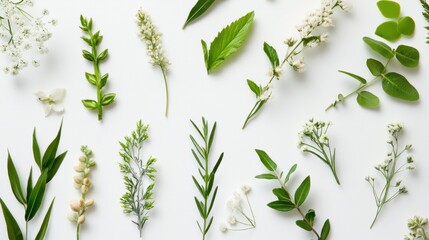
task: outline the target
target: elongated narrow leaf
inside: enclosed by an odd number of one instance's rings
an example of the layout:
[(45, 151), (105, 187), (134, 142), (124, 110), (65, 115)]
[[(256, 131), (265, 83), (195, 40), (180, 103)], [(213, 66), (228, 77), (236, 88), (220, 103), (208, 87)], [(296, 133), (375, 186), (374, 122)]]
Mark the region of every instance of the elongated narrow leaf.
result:
[(321, 233), (320, 240), (325, 240), (327, 239), (330, 232), (330, 223), (329, 219), (327, 219), (324, 224), (322, 228)]
[(258, 85), (251, 80), (247, 80), (247, 83), (250, 89), (255, 93), (256, 97), (259, 97), (261, 94), (261, 90)]
[(296, 223), (297, 226), (307, 231), (311, 231), (312, 230), (312, 226), (309, 225), (306, 221), (302, 220), (297, 220)]
[(267, 174), (261, 174), (256, 176), (255, 178), (260, 179), (269, 179), (267, 180), (272, 179), (276, 179), (278, 178), (274, 175), (270, 173), (265, 173)]
[(370, 58), (371, 59), (367, 59), (366, 64), (368, 68), (372, 75), (376, 76), (380, 76), (385, 70), (385, 68), (383, 64), (377, 60)]
[(8, 160), (7, 165), (9, 180), (11, 187), (13, 193), (17, 200), (23, 205), (27, 204), (26, 203), (26, 200), (22, 191), (22, 189), (19, 177), (12, 159), (9, 153), (8, 154)]
[(412, 68), (413, 67), (417, 67), (419, 63), (419, 60), (420, 56), (419, 52), (416, 48), (409, 46), (403, 45), (401, 45), (397, 47), (396, 52), (396, 57), (400, 63), (404, 66)]
[(264, 51), (269, 59), (272, 65), (272, 67), (273, 69), (279, 66), (279, 60), (277, 52), (273, 47), (268, 44), (269, 43), (264, 42)]
[(44, 195), (46, 186), (47, 174), (45, 171), (39, 178), (35, 185), (33, 190), (32, 191), (28, 202), (25, 214), (25, 219), (26, 221), (30, 221), (36, 214), (40, 207), (43, 200)]
[(266, 152), (262, 150), (257, 149), (255, 150), (259, 157), (261, 161), (264, 165), (269, 171), (276, 171), (277, 167), (277, 164), (270, 158)]
[(382, 56), (388, 59), (389, 59), (393, 58), (395, 54), (391, 47), (390, 47), (386, 44), (380, 41), (378, 41), (368, 37), (364, 37), (363, 40), (372, 50), (378, 53)]
[(6, 224), (7, 231), (9, 240), (23, 240), (24, 238), (21, 230), (18, 224), (13, 216), (9, 210), (6, 205), (0, 197), (0, 202), (2, 210)]
[(35, 240), (44, 240), (45, 238), (46, 233), (48, 228), (50, 217), (53, 205), (55, 201), (55, 199), (53, 199), (47, 212), (42, 223), (42, 224), (36, 237)]
[(379, 107), (379, 98), (373, 94), (367, 91), (362, 91), (358, 93), (357, 97), (357, 101), (359, 105), (365, 108), (374, 109)]
[(273, 193), (279, 200), (283, 200), (290, 201), (290, 197), (289, 193), (284, 189), (282, 188), (275, 188), (274, 190), (273, 188)]
[(394, 72), (390, 72), (383, 76), (382, 85), (384, 91), (391, 96), (397, 98), (404, 100), (411, 101), (415, 101), (419, 100), (419, 94), (415, 87), (409, 83), (407, 79), (403, 76), (399, 74)]
[(63, 153), (56, 157), (53, 163), (53, 164), (48, 171), (47, 179), (47, 183), (51, 181), (56, 174), (64, 159), (67, 153), (67, 151)]
[(239, 50), (243, 44), (247, 37), (251, 29), (253, 22), (254, 16), (254, 12), (250, 12), (244, 16), (224, 28), (210, 44), (210, 49), (208, 52), (208, 57), (206, 62), (207, 72), (209, 73), (217, 69), (225, 60), (228, 57)]
[(28, 202), (32, 191), (33, 189), (32, 174), (32, 169), (31, 167), (30, 172), (27, 182), (27, 185), (26, 200)]
[(269, 207), (278, 211), (284, 212), (288, 212), (296, 208), (296, 207), (291, 201), (287, 200), (277, 200), (279, 201), (274, 201), (268, 204), (268, 208)]
[(57, 134), (55, 138), (50, 144), (44, 154), (42, 160), (42, 170), (49, 169), (51, 165), (52, 166), (54, 159), (55, 161), (56, 152), (57, 152), (61, 136), (62, 128), (62, 121), (61, 124)]
[(295, 193), (294, 199), (297, 206), (298, 207), (302, 205), (306, 199), (309, 193), (311, 184), (310, 176), (306, 177), (308, 178), (305, 178), (298, 188)]
[(183, 24), (183, 29), (190, 23), (199, 17), (209, 9), (211, 5), (216, 1), (214, 0), (198, 0), (197, 2), (191, 10), (184, 25)]
[(285, 178), (284, 183), (285, 184), (287, 184), (291, 176), (296, 170), (297, 168), (297, 164), (294, 164), (290, 169)]
[(349, 76), (359, 81), (360, 83), (364, 84), (368, 83), (367, 82), (364, 78), (352, 73), (340, 70), (339, 71), (339, 72)]
[(40, 170), (42, 170), (41, 157), (40, 148), (37, 139), (36, 134), (36, 130), (34, 127), (33, 134), (33, 140), (32, 144), (33, 152), (34, 159)]

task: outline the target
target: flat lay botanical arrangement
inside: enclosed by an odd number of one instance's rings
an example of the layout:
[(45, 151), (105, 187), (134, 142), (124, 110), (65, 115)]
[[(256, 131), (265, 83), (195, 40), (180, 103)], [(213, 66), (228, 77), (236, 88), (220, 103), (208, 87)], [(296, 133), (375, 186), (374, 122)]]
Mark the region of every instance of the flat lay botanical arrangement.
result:
[(346, 0), (278, 1), (239, 2), (235, 1), (196, 0), (177, 3), (172, 0), (137, 3), (112, 1), (70, 2), (27, 0), (2, 0), (0, 4), (0, 64), (3, 71), (0, 87), (0, 108), (4, 111), (0, 123), (0, 211), (0, 239), (203, 239), (262, 239), (279, 237), (289, 239), (397, 239), (414, 240), (429, 239), (428, 208), (425, 198), (429, 193), (427, 169), (426, 124), (429, 120), (426, 103), (427, 50), (429, 39), (429, 5), (427, 1), (382, 0), (368, 1)]

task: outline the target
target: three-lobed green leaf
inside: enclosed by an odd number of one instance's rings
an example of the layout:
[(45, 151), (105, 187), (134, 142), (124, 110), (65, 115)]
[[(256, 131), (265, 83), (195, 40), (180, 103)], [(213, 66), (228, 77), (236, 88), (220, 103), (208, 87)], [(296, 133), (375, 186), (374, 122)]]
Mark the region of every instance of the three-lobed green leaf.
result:
[(405, 77), (397, 73), (393, 72), (390, 72), (384, 75), (383, 76), (382, 83), (382, 87), (385, 92), (389, 95), (396, 98), (408, 101), (415, 101), (419, 100), (419, 94), (415, 87), (411, 85)]
[(202, 44), (204, 56), (207, 72), (209, 73), (217, 69), (225, 60), (228, 57), (239, 50), (243, 44), (247, 37), (250, 31), (253, 24), (254, 12), (249, 12), (249, 13), (237, 20), (232, 23), (219, 32), (216, 38), (211, 42), (209, 51), (207, 48), (207, 44), (202, 39)]

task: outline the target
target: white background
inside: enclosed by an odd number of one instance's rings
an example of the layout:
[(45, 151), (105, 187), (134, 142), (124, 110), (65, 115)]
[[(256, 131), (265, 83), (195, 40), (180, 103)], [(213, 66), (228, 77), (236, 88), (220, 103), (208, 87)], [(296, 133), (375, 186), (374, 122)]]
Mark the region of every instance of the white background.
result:
[[(42, 58), (40, 69), (26, 69), (19, 77), (3, 76), (0, 82), (0, 194), (23, 228), (23, 211), (11, 192), (7, 177), (6, 162), (9, 148), (22, 179), (26, 179), (31, 165), (35, 167), (31, 147), (31, 132), (36, 126), (40, 145), (44, 150), (54, 137), (61, 121), (61, 116), (44, 117), (42, 106), (33, 94), (39, 90), (49, 91), (57, 86), (66, 88), (63, 135), (59, 151), (70, 151), (57, 175), (49, 185), (41, 211), (31, 224), (29, 239), (34, 238), (51, 199), (56, 196), (47, 239), (74, 239), (75, 227), (67, 219), (70, 200), (79, 197), (72, 183), (80, 146), (86, 144), (93, 149), (98, 165), (92, 176), (94, 188), (88, 196), (95, 199), (96, 205), (87, 215), (87, 222), (82, 230), (82, 239), (138, 239), (138, 232), (130, 218), (122, 214), (119, 200), (124, 188), (118, 166), (119, 141), (133, 130), (138, 119), (150, 125), (150, 140), (145, 147), (145, 157), (153, 156), (158, 159), (157, 167), (159, 171), (155, 193), (156, 205), (144, 230), (144, 239), (201, 239), (195, 220), (200, 218), (192, 197), (197, 193), (190, 176), (197, 173), (197, 166), (191, 154), (190, 133), (195, 134), (188, 119), (199, 121), (201, 116), (219, 124), (212, 157), (214, 161), (221, 152), (225, 152), (225, 157), (217, 175), (219, 193), (213, 212), (216, 221), (207, 239), (314, 239), (312, 235), (295, 226), (296, 213), (281, 214), (265, 206), (274, 199), (271, 190), (277, 183), (253, 179), (265, 170), (254, 151), (257, 147), (266, 150), (283, 170), (288, 170), (293, 163), (300, 164), (292, 182), (293, 190), (307, 175), (311, 175), (312, 189), (303, 209), (314, 208), (317, 214), (316, 225), (319, 230), (325, 219), (330, 217), (332, 228), (330, 239), (402, 239), (407, 232), (406, 220), (415, 215), (429, 217), (428, 156), (428, 84), (425, 78), (429, 73), (424, 67), (428, 65), (425, 24), (418, 1), (400, 1), (403, 15), (411, 15), (418, 25), (413, 39), (404, 38), (398, 42), (416, 46), (421, 52), (420, 68), (410, 70), (393, 63), (391, 68), (407, 76), (420, 92), (422, 101), (412, 104), (392, 99), (382, 92), (380, 83), (370, 89), (380, 97), (382, 107), (375, 111), (361, 109), (353, 99), (326, 114), (324, 110), (340, 92), (348, 94), (358, 83), (340, 74), (336, 70), (343, 69), (370, 77), (364, 61), (370, 57), (378, 58), (363, 44), (362, 36), (372, 36), (376, 26), (385, 20), (377, 10), (375, 1), (352, 0), (353, 10), (349, 15), (340, 11), (335, 14), (335, 28), (330, 30), (329, 41), (324, 47), (305, 51), (306, 71), (299, 75), (287, 68), (281, 80), (275, 83), (273, 97), (258, 117), (243, 131), (241, 126), (255, 99), (244, 80), (250, 78), (259, 83), (266, 83), (269, 63), (262, 49), (263, 42), (268, 41), (283, 56), (285, 48), (282, 42), (287, 36), (296, 36), (295, 25), (301, 22), (306, 14), (319, 6), (319, 0), (290, 0), (220, 1), (204, 16), (183, 31), (181, 27), (194, 1), (117, 1), (112, 0), (94, 1), (65, 1), (47, 0), (37, 2), (32, 12), (47, 8), (59, 22), (48, 45), (50, 53)], [(386, 206), (373, 229), (368, 229), (376, 209), (369, 185), (363, 178), (369, 174), (375, 175), (374, 165), (383, 161), (387, 150), (386, 139), (386, 124), (390, 122), (404, 122), (405, 130), (400, 142), (413, 144), (417, 170), (402, 175), (409, 192)], [(117, 93), (117, 103), (105, 110), (103, 123), (97, 121), (95, 112), (90, 112), (82, 106), (80, 99), (95, 97), (95, 90), (84, 78), (84, 71), (92, 71), (92, 67), (81, 55), (81, 49), (87, 47), (80, 38), (79, 14), (94, 18), (94, 29), (100, 29), (104, 37), (101, 47), (109, 47), (109, 60), (101, 65), (101, 72), (110, 74), (106, 91)], [(205, 71), (200, 40), (211, 41), (220, 29), (251, 10), (256, 13), (254, 27), (244, 47), (215, 73), (208, 76)], [(342, 186), (337, 186), (328, 168), (313, 156), (302, 154), (296, 146), (296, 137), (303, 124), (311, 117), (333, 121), (334, 125), (329, 133), (333, 145), (337, 147), (337, 167)], [(142, 4), (162, 33), (166, 53), (172, 64), (168, 78), (171, 96), (169, 118), (164, 117), (164, 88), (161, 72), (149, 65), (144, 44), (138, 39), (134, 15)], [(221, 234), (217, 225), (228, 217), (228, 211), (225, 204), (235, 190), (244, 182), (254, 187), (250, 197), (256, 214), (257, 228), (246, 232)], [(0, 239), (7, 239), (4, 221), (0, 217)]]

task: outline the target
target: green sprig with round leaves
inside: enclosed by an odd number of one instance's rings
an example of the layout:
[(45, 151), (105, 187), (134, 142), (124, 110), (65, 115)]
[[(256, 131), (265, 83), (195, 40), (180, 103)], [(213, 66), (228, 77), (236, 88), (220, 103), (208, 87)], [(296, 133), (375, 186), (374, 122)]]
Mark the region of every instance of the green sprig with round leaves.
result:
[(381, 0), (377, 2), (377, 6), (383, 16), (391, 20), (389, 20), (382, 23), (376, 28), (375, 34), (389, 41), (395, 41), (399, 39), (401, 35), (410, 36), (414, 33), (415, 27), (415, 23), (413, 19), (409, 16), (401, 17), (401, 9), (400, 4), (394, 1), (388, 0)]

